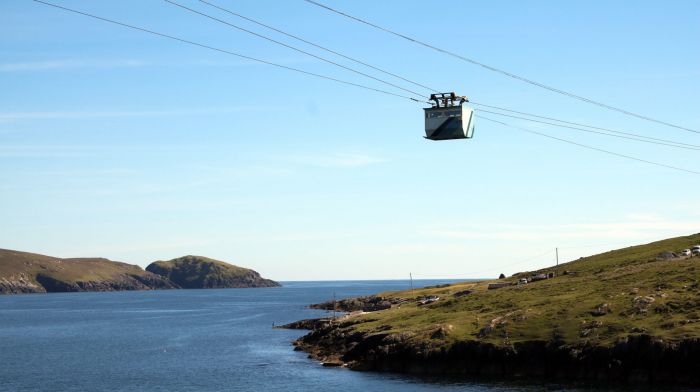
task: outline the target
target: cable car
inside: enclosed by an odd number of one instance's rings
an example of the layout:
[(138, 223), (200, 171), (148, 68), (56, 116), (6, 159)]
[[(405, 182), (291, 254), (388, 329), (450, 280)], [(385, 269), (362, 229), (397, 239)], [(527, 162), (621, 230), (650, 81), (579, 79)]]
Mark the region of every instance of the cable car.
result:
[(463, 96), (458, 96), (453, 92), (447, 93), (431, 94), (430, 99), (433, 103), (431, 108), (424, 108), (425, 114), (425, 125), (426, 139), (438, 140), (469, 139), (473, 137), (474, 129), (474, 113), (472, 109), (463, 105), (468, 99)]

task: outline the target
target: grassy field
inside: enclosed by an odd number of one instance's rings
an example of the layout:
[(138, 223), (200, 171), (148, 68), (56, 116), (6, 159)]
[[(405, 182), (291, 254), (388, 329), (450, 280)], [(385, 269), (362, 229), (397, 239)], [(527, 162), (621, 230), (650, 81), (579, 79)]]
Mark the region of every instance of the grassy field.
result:
[[(503, 280), (462, 283), (447, 286), (378, 294), (387, 297), (414, 298), (431, 295), (440, 296), (439, 301), (421, 307), (415, 299), (389, 309), (357, 316), (359, 322), (353, 326), (356, 331), (410, 334), (413, 341), (430, 340), (432, 344), (445, 345), (460, 341), (475, 340), (497, 344), (508, 344), (531, 340), (559, 341), (569, 344), (588, 344), (609, 346), (622, 336), (646, 334), (669, 341), (700, 337), (700, 257), (662, 261), (655, 259), (662, 251), (676, 252), (700, 243), (700, 233), (612, 251), (537, 271), (520, 273), (504, 280), (514, 282), (540, 272), (556, 272), (556, 278), (492, 290), (487, 289), (488, 284)], [(454, 295), (469, 289), (470, 294)]]

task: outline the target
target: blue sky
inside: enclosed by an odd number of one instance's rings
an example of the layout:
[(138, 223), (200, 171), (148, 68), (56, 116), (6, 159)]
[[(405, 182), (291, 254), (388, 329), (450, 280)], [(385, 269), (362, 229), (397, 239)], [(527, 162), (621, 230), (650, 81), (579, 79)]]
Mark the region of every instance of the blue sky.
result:
[[(0, 247), (65, 257), (100, 256), (144, 266), (155, 260), (197, 253), (253, 268), (274, 280), (406, 278), (411, 271), (415, 277), (486, 277), (550, 265), (559, 246), (562, 261), (627, 245), (700, 232), (700, 184), (698, 176), (603, 154), (483, 121), (477, 122), (474, 140), (431, 143), (423, 139), (421, 104), (286, 71), (66, 13), (31, 1), (15, 0), (0, 5)], [(699, 2), (515, 1), (459, 2), (433, 9), (417, 1), (328, 1), (329, 5), (496, 67), (600, 101), (695, 129), (700, 129), (700, 24)], [(421, 83), (465, 95), (477, 102), (700, 145), (700, 135), (620, 115), (489, 72), (358, 24), (303, 2), (217, 0), (218, 4)], [(55, 0), (59, 4), (285, 65), (379, 88), (389, 87), (194, 15), (159, 0), (106, 2)], [(700, 171), (699, 151), (676, 149), (554, 128), (513, 119), (502, 121), (607, 150)], [(281, 40), (286, 39), (191, 0), (181, 2)]]

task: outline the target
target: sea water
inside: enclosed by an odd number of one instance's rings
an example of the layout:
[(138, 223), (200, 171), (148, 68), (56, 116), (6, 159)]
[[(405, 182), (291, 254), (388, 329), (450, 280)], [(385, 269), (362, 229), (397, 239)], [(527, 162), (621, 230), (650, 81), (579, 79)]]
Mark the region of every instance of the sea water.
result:
[[(335, 281), (331, 282), (286, 282), (279, 288), (140, 291), (134, 292), (30, 294), (0, 296), (0, 391), (269, 391), (459, 391), (572, 390), (566, 387), (523, 384), (517, 385), (487, 381), (428, 379), (413, 376), (352, 371), (342, 368), (325, 368), (302, 352), (293, 351), (292, 341), (306, 333), (298, 330), (276, 329), (271, 327), (305, 318), (325, 316), (327, 312), (307, 308), (309, 304), (348, 297), (409, 288), (407, 281)], [(413, 281), (416, 287), (442, 283), (446, 281)]]

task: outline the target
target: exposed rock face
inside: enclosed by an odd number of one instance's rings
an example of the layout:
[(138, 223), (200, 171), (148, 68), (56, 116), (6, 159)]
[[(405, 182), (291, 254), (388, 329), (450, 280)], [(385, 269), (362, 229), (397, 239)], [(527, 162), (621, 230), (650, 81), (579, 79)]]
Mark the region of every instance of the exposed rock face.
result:
[(182, 288), (189, 289), (214, 288), (237, 288), (260, 287), (277, 287), (281, 285), (274, 281), (262, 278), (259, 273), (250, 269), (243, 268), (220, 261), (200, 256), (186, 256), (167, 261), (157, 261), (147, 266), (146, 271), (162, 276)]
[(11, 294), (34, 293), (39, 293), (46, 292), (46, 289), (42, 286), (38, 284), (26, 273), (21, 273), (16, 275), (5, 277), (0, 277), (0, 294)]
[(119, 275), (109, 280), (87, 281), (79, 281), (73, 282), (60, 280), (48, 275), (40, 274), (36, 276), (36, 280), (45, 288), (46, 292), (72, 292), (95, 291), (114, 291), (137, 290), (168, 289), (178, 288), (173, 283), (161, 277), (154, 274), (135, 275), (125, 274)]
[(314, 319), (307, 319), (301, 320), (287, 324), (278, 326), (274, 328), (290, 329), (305, 330), (315, 330), (320, 328), (325, 327), (331, 322), (331, 318), (318, 318)]
[(610, 347), (598, 346), (574, 346), (555, 341), (537, 341), (521, 342), (510, 345), (498, 345), (477, 341), (462, 341), (449, 346), (442, 346), (420, 339), (415, 339), (411, 333), (393, 333), (377, 331), (359, 332), (349, 327), (355, 323), (331, 323), (321, 320), (305, 320), (301, 323), (288, 326), (292, 328), (312, 328), (311, 332), (295, 341), (296, 349), (307, 352), (314, 358), (323, 362), (341, 363), (354, 370), (364, 370), (433, 375), (474, 376), (522, 376), (546, 379), (582, 379), (639, 384), (669, 384), (700, 385), (700, 339), (690, 339), (674, 343), (669, 343), (644, 335), (630, 335)]
[(675, 259), (679, 257), (676, 253), (667, 251), (665, 251), (657, 255), (656, 259), (662, 261), (666, 260), (671, 260)]
[(349, 298), (336, 301), (329, 301), (317, 304), (313, 304), (308, 307), (315, 309), (330, 310), (334, 310), (345, 312), (352, 312), (359, 311), (370, 312), (392, 308), (392, 306), (400, 304), (407, 301), (401, 298), (391, 297), (386, 298), (379, 296), (364, 296), (366, 297)]

